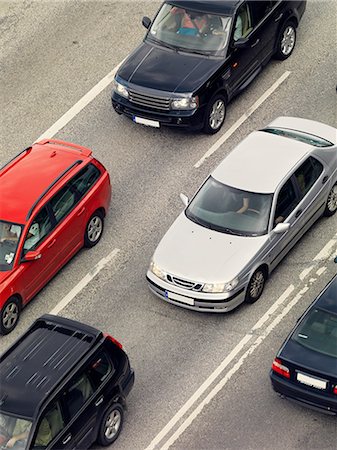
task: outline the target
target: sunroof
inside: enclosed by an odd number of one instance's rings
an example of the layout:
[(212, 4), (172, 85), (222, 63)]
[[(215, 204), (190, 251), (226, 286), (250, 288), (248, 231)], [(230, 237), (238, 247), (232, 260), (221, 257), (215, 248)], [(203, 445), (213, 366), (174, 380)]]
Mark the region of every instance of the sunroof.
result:
[(297, 130), (293, 130), (285, 128), (268, 128), (270, 127), (260, 130), (266, 132), (280, 136), (292, 139), (317, 147), (326, 147), (333, 146), (333, 143), (320, 137), (313, 135), (309, 133), (303, 132)]

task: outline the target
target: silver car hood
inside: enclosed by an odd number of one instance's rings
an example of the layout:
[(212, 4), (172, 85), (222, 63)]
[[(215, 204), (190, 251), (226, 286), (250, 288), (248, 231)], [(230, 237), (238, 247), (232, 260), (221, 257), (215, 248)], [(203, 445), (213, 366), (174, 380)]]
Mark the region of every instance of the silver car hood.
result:
[(268, 235), (252, 237), (230, 235), (211, 230), (196, 224), (187, 218), (183, 212), (178, 217), (161, 240), (153, 256), (154, 262), (164, 271), (187, 280), (209, 283), (230, 281), (237, 276), (254, 257), (268, 239)]

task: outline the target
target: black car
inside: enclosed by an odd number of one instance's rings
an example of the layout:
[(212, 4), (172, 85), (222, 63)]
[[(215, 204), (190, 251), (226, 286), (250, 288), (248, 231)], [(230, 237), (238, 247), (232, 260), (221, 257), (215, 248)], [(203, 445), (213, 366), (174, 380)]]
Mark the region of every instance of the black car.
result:
[(109, 445), (118, 437), (123, 423), (125, 400), (134, 383), (134, 372), (130, 367), (129, 360), (120, 343), (110, 336), (94, 328), (72, 320), (50, 315), (44, 315), (35, 322), (0, 358), (0, 448), (29, 449), (87, 449), (96, 441), (102, 445)]
[(283, 1), (278, 0), (259, 1), (237, 0), (220, 1), (214, 0), (167, 0), (162, 5), (153, 21), (144, 16), (142, 23), (148, 30), (143, 42), (126, 60), (116, 74), (112, 95), (112, 104), (117, 113), (129, 116), (135, 122), (155, 127), (163, 125), (183, 127), (193, 129), (202, 129), (209, 134), (214, 134), (220, 129), (225, 119), (227, 103), (254, 79), (273, 55), (280, 59), (287, 59), (294, 49), (296, 38), (296, 29), (306, 7), (306, 1), (295, 0)]
[(274, 390), (283, 396), (318, 410), (332, 414), (337, 414), (337, 274), (303, 315), (278, 352), (271, 369), (270, 376)]

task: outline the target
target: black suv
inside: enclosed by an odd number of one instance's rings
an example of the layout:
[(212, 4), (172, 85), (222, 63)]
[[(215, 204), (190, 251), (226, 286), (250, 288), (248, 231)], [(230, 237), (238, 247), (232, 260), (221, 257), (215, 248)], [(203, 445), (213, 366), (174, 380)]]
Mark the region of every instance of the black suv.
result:
[(35, 322), (0, 358), (0, 447), (19, 449), (87, 449), (96, 441), (102, 445), (108, 445), (115, 441), (121, 430), (123, 422), (125, 400), (134, 383), (134, 372), (130, 367), (129, 360), (118, 341), (96, 329), (75, 321), (51, 315), (44, 315)]
[(306, 7), (306, 1), (294, 0), (276, 0), (260, 1), (238, 0), (225, 1), (211, 0), (196, 1), (192, 0), (168, 0), (163, 3), (154, 20), (144, 17), (142, 23), (148, 30), (143, 42), (126, 60), (116, 74), (112, 95), (112, 104), (117, 113), (130, 116), (135, 122), (159, 128), (162, 125), (184, 127), (192, 129), (202, 129), (209, 134), (214, 134), (220, 129), (225, 119), (227, 103), (250, 83), (273, 55), (280, 59), (287, 59), (294, 49), (296, 38), (296, 29)]

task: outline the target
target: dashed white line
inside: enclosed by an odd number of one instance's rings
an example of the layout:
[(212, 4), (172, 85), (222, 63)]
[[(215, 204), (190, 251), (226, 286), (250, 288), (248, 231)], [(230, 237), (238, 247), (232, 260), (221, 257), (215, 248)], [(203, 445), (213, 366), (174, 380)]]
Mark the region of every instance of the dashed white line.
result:
[(200, 167), (205, 161), (208, 158), (237, 130), (262, 104), (286, 79), (290, 75), (291, 71), (286, 71), (270, 88), (266, 90), (264, 94), (238, 119), (229, 129), (229, 130), (222, 135), (210, 148), (198, 162), (193, 166), (196, 168)]
[(300, 273), (299, 277), (301, 281), (303, 281), (305, 277), (309, 274), (314, 267), (315, 266), (310, 266), (306, 268)]
[(54, 314), (56, 315), (64, 309), (75, 297), (106, 265), (119, 253), (120, 249), (114, 249), (113, 251), (99, 261), (88, 274), (86, 274), (74, 288), (50, 311), (50, 314)]
[(316, 271), (316, 274), (319, 276), (323, 274), (325, 272), (327, 268), (326, 267), (322, 267)]
[(318, 254), (314, 257), (314, 261), (322, 261), (328, 259), (328, 257), (332, 254), (332, 250), (333, 246), (337, 243), (337, 239), (335, 238), (329, 241)]

